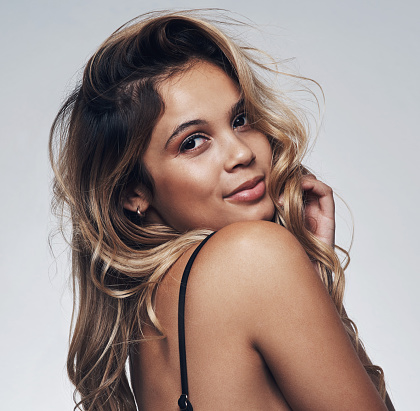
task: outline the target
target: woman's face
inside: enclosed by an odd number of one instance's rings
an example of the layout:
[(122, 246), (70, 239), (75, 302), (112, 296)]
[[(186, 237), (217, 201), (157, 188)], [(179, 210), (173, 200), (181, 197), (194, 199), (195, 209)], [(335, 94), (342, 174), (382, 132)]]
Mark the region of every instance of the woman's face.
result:
[(148, 220), (152, 222), (162, 222), (180, 231), (184, 231), (196, 228), (206, 228), (217, 230), (233, 222), (252, 220), (271, 220), (274, 213), (274, 206), (267, 192), (267, 186), (271, 168), (272, 154), (270, 145), (265, 135), (248, 126), (239, 90), (235, 83), (219, 68), (207, 62), (199, 62), (191, 68), (164, 81), (158, 87), (164, 102), (165, 109), (152, 134), (151, 141), (143, 157), (144, 164), (154, 180), (155, 187), (154, 194), (146, 214)]

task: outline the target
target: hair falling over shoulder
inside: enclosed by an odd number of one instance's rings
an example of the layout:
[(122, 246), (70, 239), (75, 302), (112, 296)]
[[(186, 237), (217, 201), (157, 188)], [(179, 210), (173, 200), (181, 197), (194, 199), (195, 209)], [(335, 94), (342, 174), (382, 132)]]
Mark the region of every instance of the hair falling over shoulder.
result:
[[(304, 116), (289, 104), (286, 97), (271, 89), (256, 73), (261, 72), (276, 74), (276, 70), (267, 67), (255, 57), (257, 50), (237, 44), (214, 24), (196, 12), (167, 12), (147, 14), (124, 25), (109, 37), (87, 63), (81, 82), (63, 105), (52, 126), (50, 140), (50, 157), (55, 176), (53, 188), (55, 212), (60, 216), (69, 215), (72, 225), (71, 235), (73, 288), (76, 294), (72, 334), (67, 364), (68, 374), (75, 387), (75, 408), (87, 410), (137, 410), (129, 384), (125, 367), (131, 344), (142, 339), (142, 323), (152, 323), (162, 332), (153, 308), (154, 295), (159, 281), (184, 251), (208, 234), (209, 229), (180, 233), (165, 225), (147, 224), (135, 214), (123, 209), (126, 190), (140, 184), (153, 196), (153, 182), (141, 160), (150, 140), (151, 133), (163, 109), (163, 102), (157, 91), (158, 83), (200, 60), (209, 62), (221, 68), (237, 83), (245, 102), (247, 114), (254, 127), (268, 136), (273, 152), (272, 176), (269, 190), (276, 208), (275, 222), (282, 224), (296, 236), (312, 260), (316, 262), (321, 277), (332, 298), (360, 358), (382, 396), (386, 395), (382, 370), (370, 362), (358, 337), (357, 329), (343, 310), (344, 270), (335, 251), (314, 237), (304, 224), (304, 209), (301, 180), (308, 172), (301, 163), (308, 145), (308, 130)], [(280, 208), (277, 199), (284, 192), (284, 205)]]

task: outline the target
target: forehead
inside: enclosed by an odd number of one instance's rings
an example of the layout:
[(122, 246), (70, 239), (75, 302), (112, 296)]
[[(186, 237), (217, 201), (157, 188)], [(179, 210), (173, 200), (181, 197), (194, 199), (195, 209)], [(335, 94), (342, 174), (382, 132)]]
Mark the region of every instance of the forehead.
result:
[(221, 68), (211, 63), (203, 61), (199, 61), (194, 64), (185, 68), (185, 70), (180, 71), (161, 82), (158, 88), (161, 95), (164, 99), (169, 99), (175, 95), (181, 95), (194, 92), (209, 91), (216, 89), (220, 86), (225, 86), (229, 85), (234, 91), (238, 91), (237, 85), (233, 81)]
[(164, 111), (161, 120), (174, 121), (187, 121), (193, 118), (200, 118), (204, 115), (210, 115), (209, 110), (215, 111), (231, 105), (238, 100), (240, 93), (238, 86), (222, 69), (208, 62), (198, 62), (191, 67), (161, 82), (158, 89), (164, 103)]

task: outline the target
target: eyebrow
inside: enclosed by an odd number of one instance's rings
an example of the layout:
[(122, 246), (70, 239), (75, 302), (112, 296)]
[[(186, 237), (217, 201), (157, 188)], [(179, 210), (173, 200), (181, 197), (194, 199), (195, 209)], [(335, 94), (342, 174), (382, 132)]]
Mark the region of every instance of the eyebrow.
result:
[[(168, 139), (165, 144), (165, 151), (168, 146), (177, 136), (190, 127), (198, 125), (207, 125), (208, 123), (207, 121), (200, 119), (196, 119), (182, 123), (175, 128), (171, 135)], [(243, 109), (244, 105), (244, 99), (242, 98), (231, 107), (230, 112), (230, 117), (233, 118), (239, 111)]]
[(174, 138), (175, 139), (182, 132), (190, 127), (198, 125), (205, 125), (208, 123), (204, 120), (198, 119), (197, 119), (186, 122), (185, 122), (177, 126), (167, 141), (165, 145), (165, 150)]

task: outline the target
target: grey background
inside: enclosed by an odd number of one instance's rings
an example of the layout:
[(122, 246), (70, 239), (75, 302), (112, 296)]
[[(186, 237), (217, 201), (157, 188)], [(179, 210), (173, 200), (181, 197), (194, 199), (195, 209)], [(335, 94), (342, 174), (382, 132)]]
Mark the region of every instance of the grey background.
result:
[[(72, 410), (71, 387), (66, 378), (65, 365), (68, 331), (71, 313), (71, 299), (67, 286), (68, 264), (58, 237), (55, 241), (56, 260), (50, 255), (46, 237), (55, 224), (49, 212), (49, 183), (51, 176), (47, 155), (48, 130), (60, 103), (75, 81), (75, 75), (98, 45), (115, 29), (132, 17), (150, 10), (174, 7), (221, 7), (240, 13), (249, 18), (265, 33), (255, 42), (279, 58), (297, 57), (293, 68), (322, 84), (326, 97), (326, 111), (316, 146), (308, 160), (312, 168), (345, 199), (353, 213), (355, 231), (351, 265), (347, 272), (346, 305), (373, 360), (384, 368), (390, 393), (398, 410), (417, 410), (417, 391), (420, 384), (418, 348), (420, 344), (418, 321), (420, 310), (417, 302), (420, 284), (418, 263), (419, 245), (417, 208), (420, 200), (417, 168), (420, 144), (418, 126), (420, 87), (418, 1), (246, 1), (111, 1), (107, 0), (49, 1), (18, 0), (0, 5), (1, 37), (0, 177), (1, 199), (1, 335), (0, 343), (1, 363), (0, 396), (3, 410)], [(348, 247), (351, 231), (351, 218), (344, 205), (338, 204), (338, 243)]]

